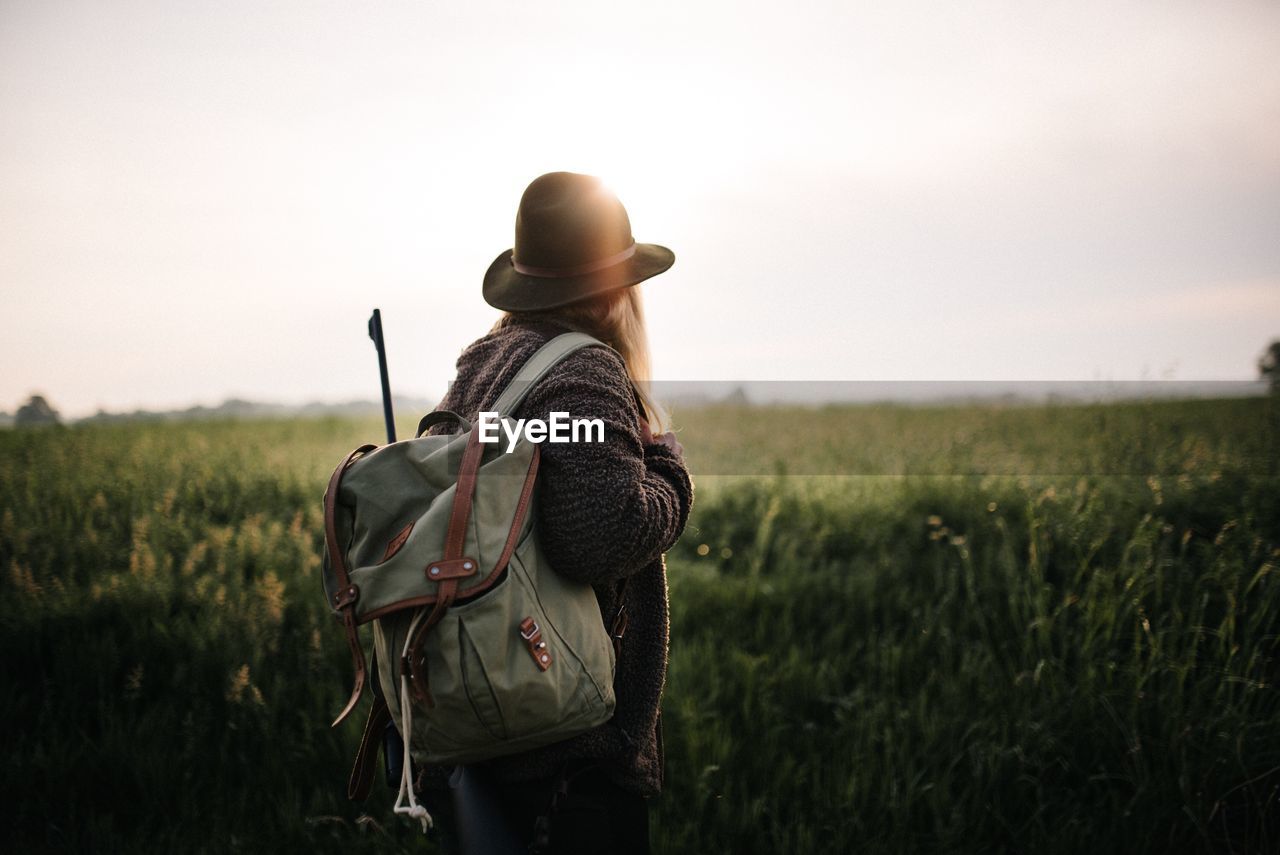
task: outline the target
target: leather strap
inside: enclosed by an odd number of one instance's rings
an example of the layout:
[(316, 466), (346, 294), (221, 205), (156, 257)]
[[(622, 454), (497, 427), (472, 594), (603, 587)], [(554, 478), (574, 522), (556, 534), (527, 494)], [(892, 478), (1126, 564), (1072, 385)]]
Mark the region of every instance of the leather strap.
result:
[[(365, 444), (352, 451), (334, 471), (329, 481), (324, 498), (324, 513), (326, 544), (331, 562), (341, 589), (350, 586), (350, 572), (345, 556), (338, 544), (336, 528), (336, 497), (346, 470), (360, 457), (377, 448), (376, 444)], [(334, 608), (338, 607), (339, 603), (333, 602)]]
[[(403, 752), (404, 744), (389, 714), (382, 725), (381, 742), (387, 786), (394, 789), (398, 786), (400, 778), (399, 769), (403, 762)], [(369, 681), (373, 696), (373, 706), (380, 704), (387, 706), (386, 698), (381, 683), (376, 647), (370, 659), (369, 670), (374, 677)], [(380, 734), (370, 733), (367, 738), (362, 737), (361, 752), (366, 753), (372, 751), (375, 758), (378, 752), (374, 742)], [(356, 760), (360, 763), (360, 752)], [(372, 707), (370, 711), (371, 717), (373, 712)], [(372, 726), (367, 724), (366, 729)], [(372, 765), (376, 766), (376, 760)]]
[(462, 557), (468, 520), (470, 515), (479, 466), (485, 447), (480, 441), (479, 424), (471, 429), (460, 465), (459, 474), (449, 526), (447, 532), (443, 559), (448, 560)]
[(469, 431), (472, 425), (463, 417), (451, 411), (445, 410), (436, 410), (426, 415), (420, 420), (415, 437), (420, 437), (429, 429), (437, 424), (450, 421), (456, 422), (462, 426), (464, 431)]
[(535, 443), (528, 472), (519, 499), (511, 527), (502, 552), (494, 569), (499, 571), (507, 566), (513, 553), (532, 499), (532, 495), (540, 460), (540, 446)]
[(351, 772), (349, 776), (347, 794), (350, 800), (363, 801), (368, 797), (376, 771), (377, 743), (391, 719), (390, 711), (385, 701), (381, 696), (377, 696), (372, 704)]
[(338, 584), (338, 590), (333, 596), (331, 603), (339, 612), (353, 660), (354, 682), (352, 691), (348, 701), (331, 726), (336, 727), (353, 711), (361, 696), (367, 680), (367, 668), (362, 646), (359, 639), (355, 609), (359, 596), (359, 589), (351, 582), (350, 573), (345, 554), (339, 547), (336, 528), (336, 499), (345, 472), (356, 460), (378, 447), (374, 445), (364, 445), (351, 452), (332, 474), (324, 498), (325, 538), (331, 566)]
[(407, 677), (413, 699), (424, 709), (434, 708), (434, 700), (429, 690), (427, 662), (422, 648), (427, 634), (443, 617), (445, 613), (456, 597), (457, 578), (450, 578), (439, 584), (437, 591), (437, 597), (427, 618), (419, 623), (409, 643), (409, 653), (402, 658), (401, 667)]
[(429, 578), (443, 578), (438, 583), (436, 599), (428, 616), (418, 626), (409, 642), (409, 654), (402, 658), (401, 668), (408, 679), (415, 702), (428, 709), (434, 706), (427, 680), (428, 672), (422, 646), (427, 634), (442, 618), (456, 597), (459, 577), (470, 574), (441, 574), (437, 577), (430, 576), (430, 568), (457, 566), (470, 560), (473, 573), (478, 562), (465, 558), (463, 554), (479, 467), (485, 447), (479, 440), (479, 425), (471, 428), (461, 462), (450, 520), (446, 535), (443, 559), (424, 569)]

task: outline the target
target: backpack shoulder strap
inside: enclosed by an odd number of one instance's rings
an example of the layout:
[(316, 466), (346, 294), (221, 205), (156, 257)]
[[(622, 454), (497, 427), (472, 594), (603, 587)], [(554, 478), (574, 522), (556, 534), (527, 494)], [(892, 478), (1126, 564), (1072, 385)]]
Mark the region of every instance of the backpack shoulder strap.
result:
[(561, 334), (549, 340), (529, 358), (489, 410), (499, 413), (502, 418), (510, 416), (536, 384), (557, 364), (572, 353), (585, 347), (595, 345), (608, 347), (604, 343), (586, 333), (571, 332)]

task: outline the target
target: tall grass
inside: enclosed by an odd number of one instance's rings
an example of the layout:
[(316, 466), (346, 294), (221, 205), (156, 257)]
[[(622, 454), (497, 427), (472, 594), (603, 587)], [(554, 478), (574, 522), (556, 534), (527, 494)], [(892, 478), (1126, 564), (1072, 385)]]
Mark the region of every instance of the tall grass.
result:
[(1280, 847), (1280, 709), (1276, 695), (1280, 586), (1275, 574), (1280, 514), (1276, 484), (1222, 477), (1153, 488), (1142, 479), (1105, 479), (1031, 489), (1012, 479), (873, 480), (856, 488), (798, 480), (725, 485), (704, 492), (698, 533), (686, 540), (672, 569), (676, 614), (667, 725), (672, 783), (657, 827), (666, 851), (1026, 851), (1277, 851)]
[[(797, 410), (708, 409), (679, 414), (699, 492), (688, 532), (667, 560), (672, 594), (672, 656), (664, 719), (669, 781), (654, 814), (657, 849), (670, 852), (1280, 851), (1280, 710), (1276, 690), (1280, 636), (1280, 502), (1274, 401), (1069, 408), (829, 408), (803, 424)], [(377, 423), (321, 422), (117, 426), (0, 433), (0, 566), (9, 585), (0, 606), (4, 685), (0, 716), (12, 738), (0, 784), (13, 851), (430, 851), (431, 843), (390, 816), (387, 790), (362, 807), (345, 802), (342, 789), (358, 726), (326, 727), (345, 695), (350, 664), (319, 595), (320, 495), (329, 469), (350, 446), (378, 437)], [(852, 472), (848, 475), (733, 476), (733, 472)]]

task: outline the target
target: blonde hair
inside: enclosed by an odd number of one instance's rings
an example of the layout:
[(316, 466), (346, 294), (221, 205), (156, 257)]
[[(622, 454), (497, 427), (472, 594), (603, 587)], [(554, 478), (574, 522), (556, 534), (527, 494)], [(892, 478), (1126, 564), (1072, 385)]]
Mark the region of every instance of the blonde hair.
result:
[(651, 374), (650, 352), (639, 285), (607, 291), (594, 297), (559, 308), (517, 313), (504, 312), (491, 330), (497, 332), (519, 319), (543, 319), (557, 321), (573, 330), (593, 336), (616, 350), (622, 358), (629, 376), (638, 391), (644, 410), (642, 415), (649, 424), (651, 431), (655, 436), (670, 430), (670, 419), (665, 409), (653, 396), (650, 388)]

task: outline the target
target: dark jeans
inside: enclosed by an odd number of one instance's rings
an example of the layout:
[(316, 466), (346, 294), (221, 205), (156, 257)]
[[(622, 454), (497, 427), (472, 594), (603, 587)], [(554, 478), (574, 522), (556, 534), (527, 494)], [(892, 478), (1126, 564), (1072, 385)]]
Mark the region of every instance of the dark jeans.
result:
[[(499, 843), (503, 835), (492, 828), (499, 814), (522, 847), (535, 839), (540, 817), (545, 817), (548, 845), (543, 851), (551, 855), (649, 855), (648, 806), (645, 799), (614, 784), (598, 765), (570, 766), (565, 775), (518, 783), (502, 783), (474, 776), (465, 790), (473, 803), (448, 810), (438, 800), (432, 808), (440, 820), (441, 841), (446, 852), (467, 855), (489, 851), (499, 855), (511, 849)], [(492, 814), (486, 817), (473, 801), (485, 797)], [(550, 807), (563, 779), (565, 786), (552, 811)], [(477, 785), (488, 793), (478, 797)]]

